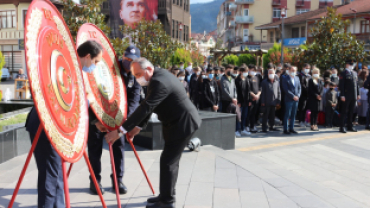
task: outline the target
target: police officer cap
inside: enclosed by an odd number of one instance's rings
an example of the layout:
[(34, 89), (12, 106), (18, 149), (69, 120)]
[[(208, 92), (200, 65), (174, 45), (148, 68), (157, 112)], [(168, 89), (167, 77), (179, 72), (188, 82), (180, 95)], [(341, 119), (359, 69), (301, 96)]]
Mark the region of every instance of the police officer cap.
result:
[(140, 51), (136, 46), (132, 45), (130, 45), (125, 51), (124, 56), (133, 60), (138, 59), (136, 58), (140, 58)]

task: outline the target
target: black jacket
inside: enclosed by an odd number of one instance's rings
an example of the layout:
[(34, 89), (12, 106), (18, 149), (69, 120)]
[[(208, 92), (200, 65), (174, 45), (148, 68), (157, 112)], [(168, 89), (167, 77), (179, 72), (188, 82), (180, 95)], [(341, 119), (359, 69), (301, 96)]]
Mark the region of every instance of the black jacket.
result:
[(145, 127), (152, 113), (156, 113), (159, 119), (162, 123), (163, 136), (165, 141), (183, 139), (187, 138), (188, 136), (199, 128), (201, 124), (201, 120), (197, 110), (186, 95), (183, 85), (180, 83), (179, 79), (166, 70), (159, 68), (155, 68), (153, 75), (148, 85), (146, 98), (126, 121), (123, 125), (124, 129), (129, 132), (136, 126)]
[(300, 100), (303, 99), (301, 100), (306, 100), (308, 99), (308, 95), (309, 81), (311, 78), (311, 76), (309, 75), (303, 74), (305, 73), (300, 72), (298, 75), (300, 81), (301, 87), (301, 95)]
[(357, 97), (359, 94), (358, 78), (356, 73), (352, 71), (353, 72), (350, 72), (346, 70), (342, 71), (344, 72), (341, 72), (339, 84), (340, 97), (344, 96), (347, 102), (348, 101), (353, 100), (357, 100)]
[[(260, 78), (257, 76), (252, 76), (254, 77), (248, 76), (247, 77), (247, 78), (249, 82), (249, 88), (250, 90), (248, 91), (252, 92), (257, 95), (259, 91), (260, 93), (261, 91), (261, 87)], [(252, 100), (252, 96), (249, 97), (250, 102), (254, 102)], [(257, 101), (258, 103), (258, 100)]]
[(196, 74), (194, 73), (195, 74), (191, 75), (189, 83), (189, 92), (190, 98), (193, 102), (198, 103), (199, 101), (199, 91), (198, 86), (199, 88), (198, 79), (198, 78)]
[(249, 79), (247, 78), (245, 78), (245, 80), (240, 79), (239, 81), (234, 84), (236, 84), (237, 96), (238, 104), (241, 104), (242, 107), (246, 107), (249, 106), (250, 92)]
[(333, 81), (338, 87), (339, 83), (339, 80), (338, 75), (337, 77), (332, 77), (330, 78), (332, 83)]
[(127, 100), (127, 117), (131, 115), (136, 109), (139, 105), (141, 98), (141, 94), (142, 90), (140, 85), (136, 80), (136, 78), (130, 73), (132, 72), (127, 73), (123, 70), (122, 61), (121, 59), (119, 62), (121, 66), (121, 75), (124, 81), (124, 84), (126, 88)]
[(281, 103), (281, 96), (280, 83), (276, 80), (275, 79), (272, 83), (269, 79), (264, 79), (261, 84), (262, 90), (261, 95), (261, 99), (260, 103), (265, 105), (266, 106), (275, 106)]
[(203, 79), (203, 91), (201, 99), (203, 108), (207, 108), (215, 106), (217, 106), (220, 99), (220, 96), (218, 86), (216, 81), (215, 80)]
[(318, 94), (319, 95), (322, 96), (323, 94), (323, 85), (321, 81), (322, 80), (318, 80), (316, 85), (313, 81), (313, 79), (310, 79), (309, 81), (309, 85), (308, 89), (309, 91), (308, 102), (308, 106), (311, 111), (319, 111), (320, 109), (320, 105), (321, 101), (317, 99)]

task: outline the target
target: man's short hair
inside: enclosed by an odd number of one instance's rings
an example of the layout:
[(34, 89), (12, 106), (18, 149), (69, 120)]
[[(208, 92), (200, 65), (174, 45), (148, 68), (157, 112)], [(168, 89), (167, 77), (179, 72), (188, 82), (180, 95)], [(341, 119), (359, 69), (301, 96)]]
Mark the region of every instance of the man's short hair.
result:
[(268, 68), (268, 72), (273, 71), (275, 74), (275, 72), (274, 68), (270, 68), (269, 70)]
[(240, 67), (239, 70), (240, 72), (244, 72), (248, 70), (244, 67)]
[(152, 67), (150, 68), (154, 69), (154, 67), (152, 63), (150, 61), (143, 57), (139, 57), (141, 58), (138, 58), (132, 61), (131, 65), (131, 67), (133, 63), (135, 63), (139, 64), (140, 68), (146, 70), (147, 70), (148, 67)]
[(310, 64), (306, 63), (304, 63), (303, 66), (303, 68), (306, 68), (310, 66)]
[(256, 70), (256, 68), (254, 64), (249, 64), (248, 67), (250, 70), (252, 69)]
[(102, 48), (101, 44), (94, 40), (87, 40), (87, 41), (78, 46), (77, 51), (79, 57), (84, 57), (89, 54), (90, 54), (91, 58), (95, 58), (96, 57), (103, 51), (103, 46)]
[(184, 64), (184, 62), (180, 62), (179, 64), (182, 65), (180, 64)]
[(291, 66), (289, 63), (288, 63), (284, 63), (283, 68), (289, 68), (290, 70)]
[(268, 63), (267, 67), (268, 69), (272, 69), (275, 68), (274, 64), (272, 63)]
[(226, 69), (233, 69), (233, 65), (229, 64), (226, 66)]

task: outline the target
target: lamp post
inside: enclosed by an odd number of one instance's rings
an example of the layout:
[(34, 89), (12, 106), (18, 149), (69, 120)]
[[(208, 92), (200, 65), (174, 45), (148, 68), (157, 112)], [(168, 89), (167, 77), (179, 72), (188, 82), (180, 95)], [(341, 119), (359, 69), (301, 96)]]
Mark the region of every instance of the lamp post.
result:
[(182, 23), (177, 24), (179, 25), (179, 29), (180, 33), (179, 38), (181, 42), (182, 40), (181, 41), (182, 36), (182, 32), (184, 24)]
[(283, 42), (284, 40), (284, 18), (286, 15), (286, 8), (284, 7), (282, 8), (281, 9), (282, 25), (281, 44), (281, 63), (283, 66), (284, 62), (283, 64), (284, 60), (283, 48), (284, 42)]

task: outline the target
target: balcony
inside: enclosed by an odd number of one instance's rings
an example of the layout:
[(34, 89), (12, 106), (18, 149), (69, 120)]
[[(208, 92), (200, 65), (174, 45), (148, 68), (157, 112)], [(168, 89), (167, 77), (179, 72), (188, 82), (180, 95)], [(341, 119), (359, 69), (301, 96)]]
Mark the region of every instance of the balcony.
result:
[(0, 40), (17, 39), (24, 39), (24, 30), (0, 30)]
[(272, 5), (275, 6), (280, 6), (281, 5), (281, 1), (279, 0), (272, 0)]
[(237, 5), (232, 3), (229, 5), (229, 10), (231, 11), (235, 11), (237, 9)]
[(297, 0), (296, 3), (296, 7), (303, 7), (305, 4), (304, 0)]
[(235, 22), (238, 24), (245, 24), (254, 23), (254, 16), (236, 16), (235, 18)]
[(235, 21), (230, 21), (229, 23), (229, 27), (235, 27), (236, 23), (235, 25)]
[(238, 4), (254, 4), (254, 0), (235, 0), (235, 3)]

